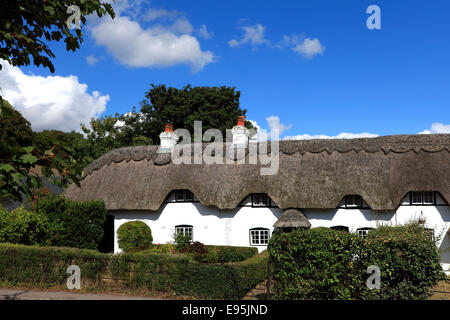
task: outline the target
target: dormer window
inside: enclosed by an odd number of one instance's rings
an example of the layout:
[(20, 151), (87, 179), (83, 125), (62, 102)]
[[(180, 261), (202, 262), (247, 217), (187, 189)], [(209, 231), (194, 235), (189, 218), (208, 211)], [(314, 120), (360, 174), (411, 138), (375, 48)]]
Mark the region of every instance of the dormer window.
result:
[(192, 202), (193, 200), (193, 195), (191, 191), (187, 190), (176, 190), (175, 193), (175, 202)]
[(256, 194), (252, 195), (252, 206), (257, 207), (269, 207), (271, 202), (269, 197), (265, 194)]
[(410, 192), (410, 204), (413, 205), (431, 205), (436, 204), (436, 197), (435, 192), (427, 191), (413, 191), (415, 192)]
[(357, 195), (346, 195), (344, 199), (345, 207), (348, 208), (362, 208), (363, 204), (363, 201), (361, 196)]

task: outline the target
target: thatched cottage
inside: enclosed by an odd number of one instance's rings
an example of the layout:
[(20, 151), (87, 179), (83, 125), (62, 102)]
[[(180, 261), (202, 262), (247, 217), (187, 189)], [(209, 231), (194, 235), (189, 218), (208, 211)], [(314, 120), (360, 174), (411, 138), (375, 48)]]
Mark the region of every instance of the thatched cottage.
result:
[[(418, 219), (439, 238), (437, 244), (442, 250), (450, 248), (450, 134), (384, 136), (375, 138), (279, 141), (279, 151), (268, 148), (268, 153), (276, 153), (279, 163), (278, 171), (271, 175), (260, 175), (263, 164), (247, 161), (251, 147), (257, 147), (261, 144), (246, 141), (241, 121), (232, 133), (238, 136), (223, 148), (232, 148), (236, 141), (242, 152), (239, 159), (234, 156), (227, 163), (199, 164), (175, 164), (169, 153), (177, 140), (170, 125), (161, 136), (162, 146), (143, 146), (122, 148), (109, 152), (89, 165), (79, 188), (73, 184), (64, 192), (67, 197), (77, 200), (102, 199), (106, 202), (114, 240), (114, 252), (119, 252), (115, 231), (124, 223), (133, 220), (141, 220), (151, 228), (155, 244), (172, 241), (174, 232), (190, 235), (193, 240), (209, 244), (239, 246), (256, 246), (261, 250), (265, 248), (275, 228), (317, 227), (322, 226), (355, 232), (363, 236), (371, 229), (383, 224), (398, 224)], [(442, 266), (448, 270), (450, 266), (450, 251), (442, 253)], [(191, 144), (188, 148), (205, 150), (209, 145), (204, 143), (199, 145)], [(225, 151), (223, 157), (230, 158)]]

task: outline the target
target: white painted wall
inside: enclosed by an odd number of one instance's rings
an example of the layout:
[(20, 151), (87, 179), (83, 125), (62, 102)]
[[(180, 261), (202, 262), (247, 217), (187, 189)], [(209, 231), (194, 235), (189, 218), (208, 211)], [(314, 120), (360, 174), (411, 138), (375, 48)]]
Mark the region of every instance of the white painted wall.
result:
[[(244, 201), (243, 206), (232, 210), (221, 210), (215, 207), (206, 207), (197, 202), (175, 202), (172, 195), (164, 205), (157, 211), (140, 211), (110, 212), (115, 218), (114, 228), (116, 234), (119, 227), (124, 223), (131, 221), (139, 220), (145, 223), (151, 228), (153, 237), (153, 243), (165, 243), (172, 242), (176, 225), (193, 225), (193, 241), (199, 241), (206, 244), (211, 245), (250, 246), (249, 230), (253, 228), (261, 227), (270, 229), (270, 235), (273, 231), (273, 224), (280, 218), (282, 211), (278, 208), (270, 208), (264, 207), (256, 208), (252, 208), (248, 200)], [(117, 253), (121, 251), (118, 246), (117, 237), (115, 239), (114, 252)], [(257, 246), (259, 252), (265, 250), (267, 246)]]
[[(193, 240), (212, 245), (250, 246), (249, 230), (258, 227), (268, 228), (271, 234), (273, 230), (273, 225), (281, 215), (282, 211), (278, 208), (258, 207), (251, 207), (251, 197), (246, 198), (239, 208), (232, 210), (221, 210), (215, 207), (206, 207), (197, 202), (174, 202), (173, 194), (158, 211), (135, 211), (109, 212), (115, 216), (115, 234), (122, 224), (129, 221), (140, 220), (144, 222), (151, 228), (153, 237), (155, 243), (167, 243), (173, 241), (172, 237), (176, 225), (193, 225)], [(438, 239), (437, 246), (442, 250), (448, 250), (441, 253), (441, 263), (444, 269), (450, 274), (450, 234), (446, 232), (450, 227), (450, 209), (449, 205), (425, 206), (410, 206), (405, 199), (396, 211), (381, 213), (366, 209), (355, 209), (341, 208), (324, 210), (318, 209), (302, 209), (302, 211), (309, 220), (313, 228), (317, 227), (348, 226), (351, 232), (355, 232), (359, 228), (369, 227), (375, 228), (381, 225), (396, 225), (421, 218), (425, 218), (425, 227), (434, 229), (435, 235)], [(114, 253), (120, 252), (116, 236)], [(438, 204), (445, 204), (444, 200), (440, 198), (436, 200)], [(257, 246), (260, 252), (267, 246)], [(364, 203), (364, 208), (368, 205)]]

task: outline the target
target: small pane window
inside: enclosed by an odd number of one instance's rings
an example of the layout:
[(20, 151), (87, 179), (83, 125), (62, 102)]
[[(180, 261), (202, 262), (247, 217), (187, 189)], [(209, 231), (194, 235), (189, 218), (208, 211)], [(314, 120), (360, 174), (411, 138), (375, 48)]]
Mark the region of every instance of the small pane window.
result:
[(176, 235), (180, 235), (180, 234), (184, 236), (189, 236), (191, 242), (193, 239), (193, 226), (191, 225), (178, 225), (180, 226), (176, 226), (175, 229)]
[(175, 193), (175, 201), (178, 202), (188, 202), (193, 201), (193, 193), (188, 190), (176, 190)]
[(434, 193), (432, 192), (423, 192), (423, 203), (426, 204), (433, 204), (434, 202)]
[(362, 237), (365, 238), (371, 229), (372, 231), (373, 229), (374, 228), (369, 228), (365, 227), (367, 228), (361, 228), (357, 229), (357, 234)]
[(358, 195), (347, 195), (345, 198), (345, 205), (346, 207), (357, 208), (361, 208), (362, 206), (363, 200), (362, 202), (362, 197)]
[(422, 192), (411, 192), (411, 198), (412, 204), (422, 204)]
[(250, 230), (250, 245), (268, 245), (270, 237), (270, 233), (269, 229), (263, 228), (255, 228)]
[(255, 206), (262, 207), (266, 207), (270, 206), (270, 200), (268, 196), (264, 194), (254, 194), (256, 195), (252, 195), (252, 205)]
[(429, 191), (413, 191), (415, 192), (410, 192), (410, 197), (412, 206), (413, 205), (430, 205), (435, 204), (435, 192)]

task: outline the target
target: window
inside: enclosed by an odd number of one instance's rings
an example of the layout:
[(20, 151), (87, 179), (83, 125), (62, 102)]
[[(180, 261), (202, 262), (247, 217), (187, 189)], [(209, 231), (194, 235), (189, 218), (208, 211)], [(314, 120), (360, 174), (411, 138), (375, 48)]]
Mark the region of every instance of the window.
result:
[(362, 237), (365, 238), (370, 230), (373, 230), (373, 228), (369, 228), (368, 227), (364, 228), (361, 228), (357, 229), (357, 234)]
[(346, 208), (362, 208), (363, 201), (361, 196), (357, 195), (346, 195), (344, 199)]
[(191, 242), (193, 239), (193, 226), (191, 225), (179, 225), (175, 227), (175, 229), (176, 235), (180, 235), (180, 234), (184, 236), (189, 236)]
[(270, 232), (269, 229), (265, 228), (253, 228), (255, 229), (250, 229), (250, 245), (268, 245), (270, 236)]
[(193, 193), (188, 190), (176, 190), (175, 193), (175, 201), (178, 202), (189, 202), (193, 201)]
[(410, 192), (410, 204), (413, 205), (431, 205), (436, 204), (436, 201), (435, 192), (425, 191), (413, 191), (415, 192)]
[(343, 226), (332, 226), (330, 229), (341, 231), (344, 231), (349, 232), (349, 227)]
[(269, 207), (270, 205), (270, 198), (265, 194), (256, 194), (252, 195), (252, 206), (261, 207)]

